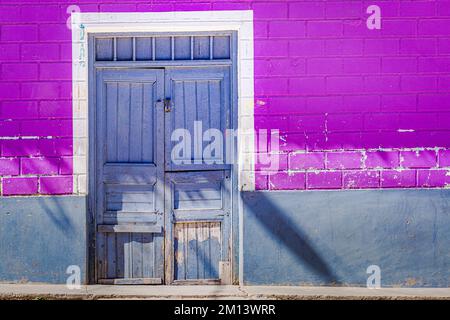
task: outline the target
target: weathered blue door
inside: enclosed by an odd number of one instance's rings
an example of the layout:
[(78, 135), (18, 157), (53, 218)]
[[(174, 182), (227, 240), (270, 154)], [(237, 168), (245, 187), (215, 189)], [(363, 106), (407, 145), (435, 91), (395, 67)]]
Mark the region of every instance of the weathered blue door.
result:
[(97, 175), (96, 183), (97, 265), (97, 280), (101, 283), (112, 283), (161, 284), (164, 278), (164, 229), (164, 110), (157, 101), (164, 98), (164, 71), (153, 69), (140, 70), (126, 69), (100, 69), (96, 75), (96, 166), (95, 171)]
[[(96, 165), (94, 169), (97, 175), (96, 182), (97, 280), (101, 283), (128, 284), (154, 284), (180, 282), (195, 283), (229, 283), (231, 278), (230, 261), (231, 165), (228, 161), (225, 134), (226, 130), (231, 128), (231, 95), (229, 67), (182, 67), (161, 69), (99, 69), (96, 74)], [(176, 152), (177, 130), (181, 130), (187, 144), (189, 158)], [(207, 153), (212, 141), (216, 141), (216, 150)]]

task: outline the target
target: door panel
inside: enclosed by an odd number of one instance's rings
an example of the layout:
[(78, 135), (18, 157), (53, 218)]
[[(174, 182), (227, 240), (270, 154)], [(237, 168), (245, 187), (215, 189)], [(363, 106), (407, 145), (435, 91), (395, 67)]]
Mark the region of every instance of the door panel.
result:
[[(229, 264), (230, 238), (230, 210), (231, 202), (230, 179), (230, 165), (227, 158), (224, 135), (226, 130), (231, 128), (231, 95), (229, 67), (198, 67), (194, 68), (166, 68), (165, 82), (166, 96), (171, 98), (169, 109), (165, 114), (165, 151), (166, 187), (166, 215), (168, 213), (166, 250), (166, 282), (228, 283), (230, 276)], [(212, 142), (216, 143), (214, 152), (206, 153)], [(183, 146), (183, 152), (178, 151), (179, 146)], [(174, 135), (179, 129), (183, 130)]]
[(231, 209), (230, 171), (221, 171), (171, 172), (166, 175), (168, 186), (166, 197), (166, 210), (170, 215), (171, 220), (167, 230), (173, 229), (173, 257), (170, 262), (173, 266), (173, 272), (171, 281), (199, 281), (222, 282), (228, 278), (227, 270), (221, 270), (221, 265), (227, 264), (229, 260), (230, 244), (230, 207)]
[(162, 283), (164, 266), (163, 256), (164, 190), (164, 163), (163, 121), (164, 117), (162, 108), (156, 107), (156, 101), (164, 97), (164, 75), (162, 70), (101, 70), (97, 72), (97, 94), (96, 125), (97, 143), (96, 151), (97, 167), (97, 244), (98, 268), (97, 277), (100, 283)]
[(107, 127), (106, 134), (107, 162), (111, 163), (118, 162), (122, 162), (153, 163), (154, 159), (153, 140), (153, 132), (156, 127), (154, 122), (155, 118), (155, 111), (153, 105), (155, 91), (154, 84), (150, 83), (122, 82), (116, 82), (113, 81), (105, 83), (106, 87), (106, 103), (108, 107), (106, 113), (106, 121)]
[(161, 279), (160, 271), (161, 260), (159, 252), (160, 248), (157, 247), (157, 241), (153, 241), (154, 234), (150, 233), (106, 233), (106, 247), (105, 249), (109, 259), (106, 269), (106, 279), (111, 279), (124, 278), (128, 279), (137, 278), (157, 278)]
[[(166, 113), (165, 123), (166, 139), (166, 170), (172, 171), (189, 170), (212, 170), (227, 169), (231, 166), (227, 163), (225, 148), (220, 148), (219, 152), (206, 152), (211, 142), (217, 142), (216, 146), (225, 146), (223, 137), (225, 130), (230, 128), (231, 120), (230, 78), (229, 67), (197, 67), (195, 68), (167, 68), (166, 73), (166, 96), (171, 97), (170, 112)], [(185, 152), (179, 151), (176, 147), (181, 141), (186, 142)], [(185, 135), (173, 135), (176, 129), (186, 129)], [(215, 133), (219, 133), (223, 136), (216, 140)], [(213, 129), (218, 130), (214, 132), (207, 129)]]
[(196, 280), (200, 279), (219, 280), (219, 265), (221, 258), (221, 226), (220, 222), (193, 222), (189, 223), (176, 223), (174, 229), (174, 281), (187, 280)]

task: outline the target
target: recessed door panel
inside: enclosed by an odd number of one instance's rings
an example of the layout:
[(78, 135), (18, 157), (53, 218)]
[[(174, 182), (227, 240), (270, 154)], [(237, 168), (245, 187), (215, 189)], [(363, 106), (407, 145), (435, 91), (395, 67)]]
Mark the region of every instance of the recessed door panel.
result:
[(173, 257), (169, 263), (173, 265), (172, 280), (176, 282), (186, 282), (199, 281), (203, 283), (222, 283), (229, 278), (228, 269), (222, 266), (229, 266), (230, 246), (230, 212), (231, 208), (230, 171), (216, 170), (218, 171), (172, 172), (166, 175), (167, 186), (166, 203), (166, 210), (171, 218), (171, 222), (167, 229), (173, 229)]
[(231, 166), (227, 155), (227, 148), (225, 136), (226, 130), (230, 128), (231, 121), (230, 104), (230, 76), (228, 67), (205, 67), (203, 68), (169, 68), (166, 72), (166, 96), (171, 98), (169, 107), (166, 113), (166, 155), (165, 166), (168, 171), (214, 170), (227, 169)]
[(162, 70), (125, 70), (101, 70), (97, 72), (97, 96), (96, 125), (97, 143), (96, 147), (97, 181), (97, 255), (98, 259), (97, 278), (100, 283), (162, 283), (164, 276), (163, 246), (164, 240), (163, 228), (164, 218), (164, 172), (163, 161), (164, 157), (163, 110), (157, 107), (157, 100), (163, 98), (163, 85), (164, 79)]
[(202, 279), (212, 281), (220, 281), (219, 266), (221, 258), (222, 245), (221, 222), (190, 222), (188, 223), (176, 223), (174, 227), (174, 281), (189, 281)]

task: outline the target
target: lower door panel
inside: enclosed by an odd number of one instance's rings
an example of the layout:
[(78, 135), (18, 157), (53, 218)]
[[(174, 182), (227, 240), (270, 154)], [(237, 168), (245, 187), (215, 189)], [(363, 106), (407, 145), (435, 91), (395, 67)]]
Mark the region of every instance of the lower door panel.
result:
[(99, 261), (100, 273), (99, 283), (108, 284), (162, 284), (163, 264), (162, 258), (160, 250), (163, 239), (162, 234), (150, 233), (126, 232), (105, 232), (100, 235), (101, 241), (104, 249), (105, 257)]
[(229, 264), (230, 240), (230, 178), (228, 169), (217, 171), (179, 172), (172, 172), (167, 174), (168, 183), (166, 191), (166, 212), (170, 212), (168, 216), (169, 220), (166, 225), (168, 238), (166, 256), (171, 257), (168, 266), (169, 283), (227, 283), (230, 276)]
[(174, 230), (174, 281), (184, 280), (188, 281), (202, 279), (219, 280), (219, 265), (221, 257), (221, 244), (222, 240), (221, 231), (221, 222), (190, 222), (186, 223), (175, 223)]

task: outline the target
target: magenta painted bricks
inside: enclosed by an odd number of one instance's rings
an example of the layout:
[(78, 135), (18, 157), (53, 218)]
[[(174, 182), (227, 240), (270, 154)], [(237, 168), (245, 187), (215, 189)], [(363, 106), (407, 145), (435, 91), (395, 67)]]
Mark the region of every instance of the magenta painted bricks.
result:
[(316, 153), (307, 153), (291, 154), (289, 158), (289, 169), (293, 170), (306, 169), (321, 169), (325, 168), (325, 154), (320, 152)]
[(403, 187), (401, 188), (416, 187), (416, 171), (412, 170), (386, 170), (381, 172), (381, 186), (386, 188)]
[(365, 152), (365, 164), (366, 168), (390, 168), (399, 167), (399, 151), (373, 151), (371, 152)]
[(400, 153), (401, 165), (408, 168), (428, 168), (437, 166), (437, 153), (433, 150), (427, 150), (425, 151), (403, 151)]
[(305, 188), (305, 173), (292, 173), (290, 174), (286, 172), (280, 172), (269, 176), (269, 185), (271, 189), (275, 190), (279, 189), (284, 190), (296, 190)]
[(3, 195), (32, 195), (38, 193), (38, 181), (37, 177), (20, 177), (15, 178), (2, 178), (2, 189)]
[(342, 172), (336, 171), (317, 171), (313, 172), (307, 172), (307, 189), (337, 189), (342, 188)]
[(20, 163), (18, 159), (11, 158), (7, 158), (1, 159), (0, 157), (0, 174), (3, 175), (9, 175), (14, 176), (19, 175), (20, 171)]
[(450, 175), (449, 170), (419, 170), (418, 173), (418, 186), (423, 188), (430, 187), (448, 187), (450, 184)]
[(45, 194), (68, 194), (72, 193), (73, 182), (71, 176), (42, 176), (40, 179), (40, 193)]
[(328, 152), (327, 155), (327, 169), (358, 169), (362, 167), (362, 152), (345, 152), (347, 153), (339, 152)]
[[(141, 12), (225, 10), (254, 10), (254, 124), (256, 129), (278, 129), (280, 133), (279, 150), (269, 150), (257, 145), (255, 153), (264, 154), (270, 152), (279, 155), (279, 166), (266, 172), (266, 166), (255, 164), (255, 188), (259, 190), (290, 190), (389, 188), (449, 188), (450, 156), (450, 18), (448, 1), (377, 1), (381, 11), (381, 29), (370, 29), (366, 26), (368, 1), (312, 1), (218, 0), (124, 1), (120, 2), (85, 0), (69, 3), (80, 7), (81, 12)], [(68, 194), (82, 191), (73, 188), (73, 182), (86, 177), (73, 176), (81, 163), (77, 160), (88, 139), (79, 136), (83, 124), (77, 120), (72, 98), (81, 93), (72, 91), (72, 35), (66, 24), (68, 2), (55, 0), (44, 4), (27, 4), (20, 1), (8, 0), (0, 3), (0, 195)]]
[(366, 188), (375, 188), (379, 187), (380, 183), (380, 171), (362, 170), (355, 170), (353, 171), (344, 172), (343, 177), (343, 187), (351, 189)]

